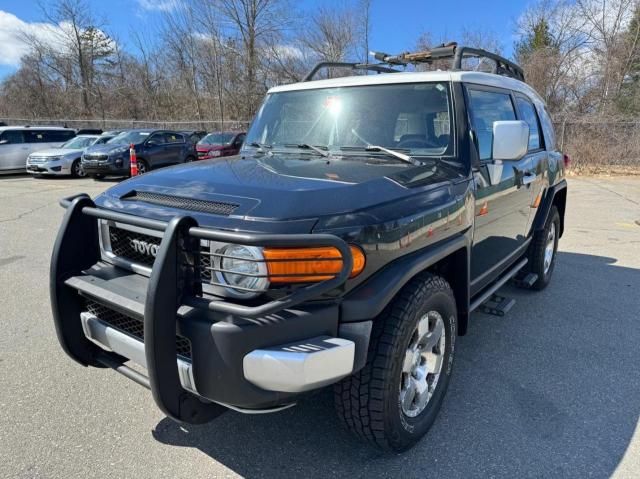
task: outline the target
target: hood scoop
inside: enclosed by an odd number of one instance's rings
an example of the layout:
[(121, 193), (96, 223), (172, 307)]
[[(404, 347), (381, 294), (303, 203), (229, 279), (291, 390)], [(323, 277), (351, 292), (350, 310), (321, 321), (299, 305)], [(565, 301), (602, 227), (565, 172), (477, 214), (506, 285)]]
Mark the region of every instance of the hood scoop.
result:
[(174, 208), (218, 215), (227, 216), (231, 215), (240, 205), (238, 204), (196, 199), (156, 193), (135, 190), (122, 196), (120, 199), (124, 201), (137, 201)]

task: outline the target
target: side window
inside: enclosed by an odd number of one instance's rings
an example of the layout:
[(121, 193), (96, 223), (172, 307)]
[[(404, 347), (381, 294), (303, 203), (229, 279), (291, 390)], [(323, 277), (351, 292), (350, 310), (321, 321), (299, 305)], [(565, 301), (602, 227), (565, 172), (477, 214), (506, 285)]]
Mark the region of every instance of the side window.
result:
[(515, 120), (516, 116), (513, 104), (509, 93), (506, 93), (468, 88), (470, 118), (478, 140), (480, 160), (487, 160), (492, 158), (493, 124), (496, 121), (508, 121)]
[(548, 151), (555, 150), (556, 146), (556, 139), (554, 130), (554, 126), (552, 122), (551, 118), (546, 108), (542, 107), (543, 108), (538, 108), (538, 115), (542, 126), (542, 130), (544, 134), (544, 143)]
[(44, 143), (48, 141), (45, 138), (45, 131), (41, 130), (24, 130), (25, 139), (25, 143)]
[(531, 102), (523, 97), (517, 95), (516, 100), (521, 117), (521, 119), (529, 125), (529, 134), (528, 151), (539, 150), (542, 146), (540, 135), (539, 123), (535, 108)]
[(23, 132), (19, 130), (5, 130), (0, 136), (0, 141), (3, 144), (19, 144), (24, 142)]
[(165, 143), (165, 135), (162, 133), (154, 133), (148, 138), (147, 142), (151, 145), (160, 145)]
[(168, 143), (184, 143), (185, 141), (183, 135), (182, 135), (175, 133), (165, 133), (165, 142)]
[(64, 142), (76, 136), (75, 132), (66, 130), (40, 130), (42, 131), (33, 132), (42, 135), (42, 137), (40, 137), (38, 142), (44, 142), (46, 143), (51, 142), (53, 143)]
[(244, 143), (246, 136), (245, 134), (241, 134), (237, 136), (236, 142), (239, 144), (237, 145), (242, 145)]

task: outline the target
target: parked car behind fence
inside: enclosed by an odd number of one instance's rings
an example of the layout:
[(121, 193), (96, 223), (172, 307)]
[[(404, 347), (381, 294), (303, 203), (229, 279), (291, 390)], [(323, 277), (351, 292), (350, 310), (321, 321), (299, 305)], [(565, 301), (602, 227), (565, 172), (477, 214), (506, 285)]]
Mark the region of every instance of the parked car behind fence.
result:
[(76, 136), (75, 130), (66, 128), (41, 126), (34, 127), (26, 126), (11, 126), (7, 127), (0, 127), (0, 174), (7, 173), (24, 173), (29, 154), (35, 151), (56, 147)]
[(30, 154), (27, 160), (26, 168), (27, 172), (36, 175), (71, 175), (75, 177), (83, 177), (86, 175), (81, 164), (81, 156), (84, 150), (89, 147), (95, 145), (103, 145), (115, 135), (94, 135), (79, 135), (66, 142), (58, 148), (53, 148), (44, 150), (40, 150)]
[(130, 176), (130, 163), (129, 148), (132, 143), (136, 151), (139, 175), (149, 170), (195, 160), (192, 143), (186, 138), (185, 134), (172, 131), (148, 129), (137, 129), (135, 130), (127, 130), (114, 137), (104, 145), (92, 146), (86, 150), (82, 157), (81, 166), (89, 176), (100, 177), (109, 175), (116, 176)]
[(236, 155), (239, 151), (243, 144), (246, 134), (245, 132), (212, 132), (199, 141), (196, 147), (198, 159), (208, 159), (212, 158)]

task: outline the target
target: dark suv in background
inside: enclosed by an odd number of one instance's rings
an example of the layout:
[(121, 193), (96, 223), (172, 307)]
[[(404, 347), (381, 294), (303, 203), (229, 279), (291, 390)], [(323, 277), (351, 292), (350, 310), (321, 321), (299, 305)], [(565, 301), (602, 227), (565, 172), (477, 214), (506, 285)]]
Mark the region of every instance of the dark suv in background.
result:
[(185, 134), (173, 131), (148, 129), (125, 130), (103, 145), (99, 145), (88, 148), (82, 156), (82, 168), (89, 176), (100, 177), (109, 175), (118, 176), (128, 176), (130, 172), (130, 163), (129, 148), (133, 143), (136, 153), (139, 174), (143, 174), (149, 170), (195, 160), (193, 145)]
[(204, 137), (197, 143), (196, 148), (198, 159), (206, 159), (237, 155), (242, 147), (246, 134), (245, 132), (212, 132)]

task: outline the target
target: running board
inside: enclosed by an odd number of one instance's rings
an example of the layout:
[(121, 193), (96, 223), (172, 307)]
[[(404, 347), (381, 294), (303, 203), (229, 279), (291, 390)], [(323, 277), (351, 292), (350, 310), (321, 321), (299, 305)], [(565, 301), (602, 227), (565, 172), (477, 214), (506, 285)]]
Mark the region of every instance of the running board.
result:
[[(504, 284), (512, 278), (527, 264), (528, 260), (527, 258), (523, 258), (514, 266), (506, 272), (503, 276), (490, 286), (479, 296), (471, 302), (469, 310), (473, 311), (478, 308), (489, 299), (493, 296), (495, 292), (501, 288)], [(513, 304), (508, 307), (510, 308)]]

